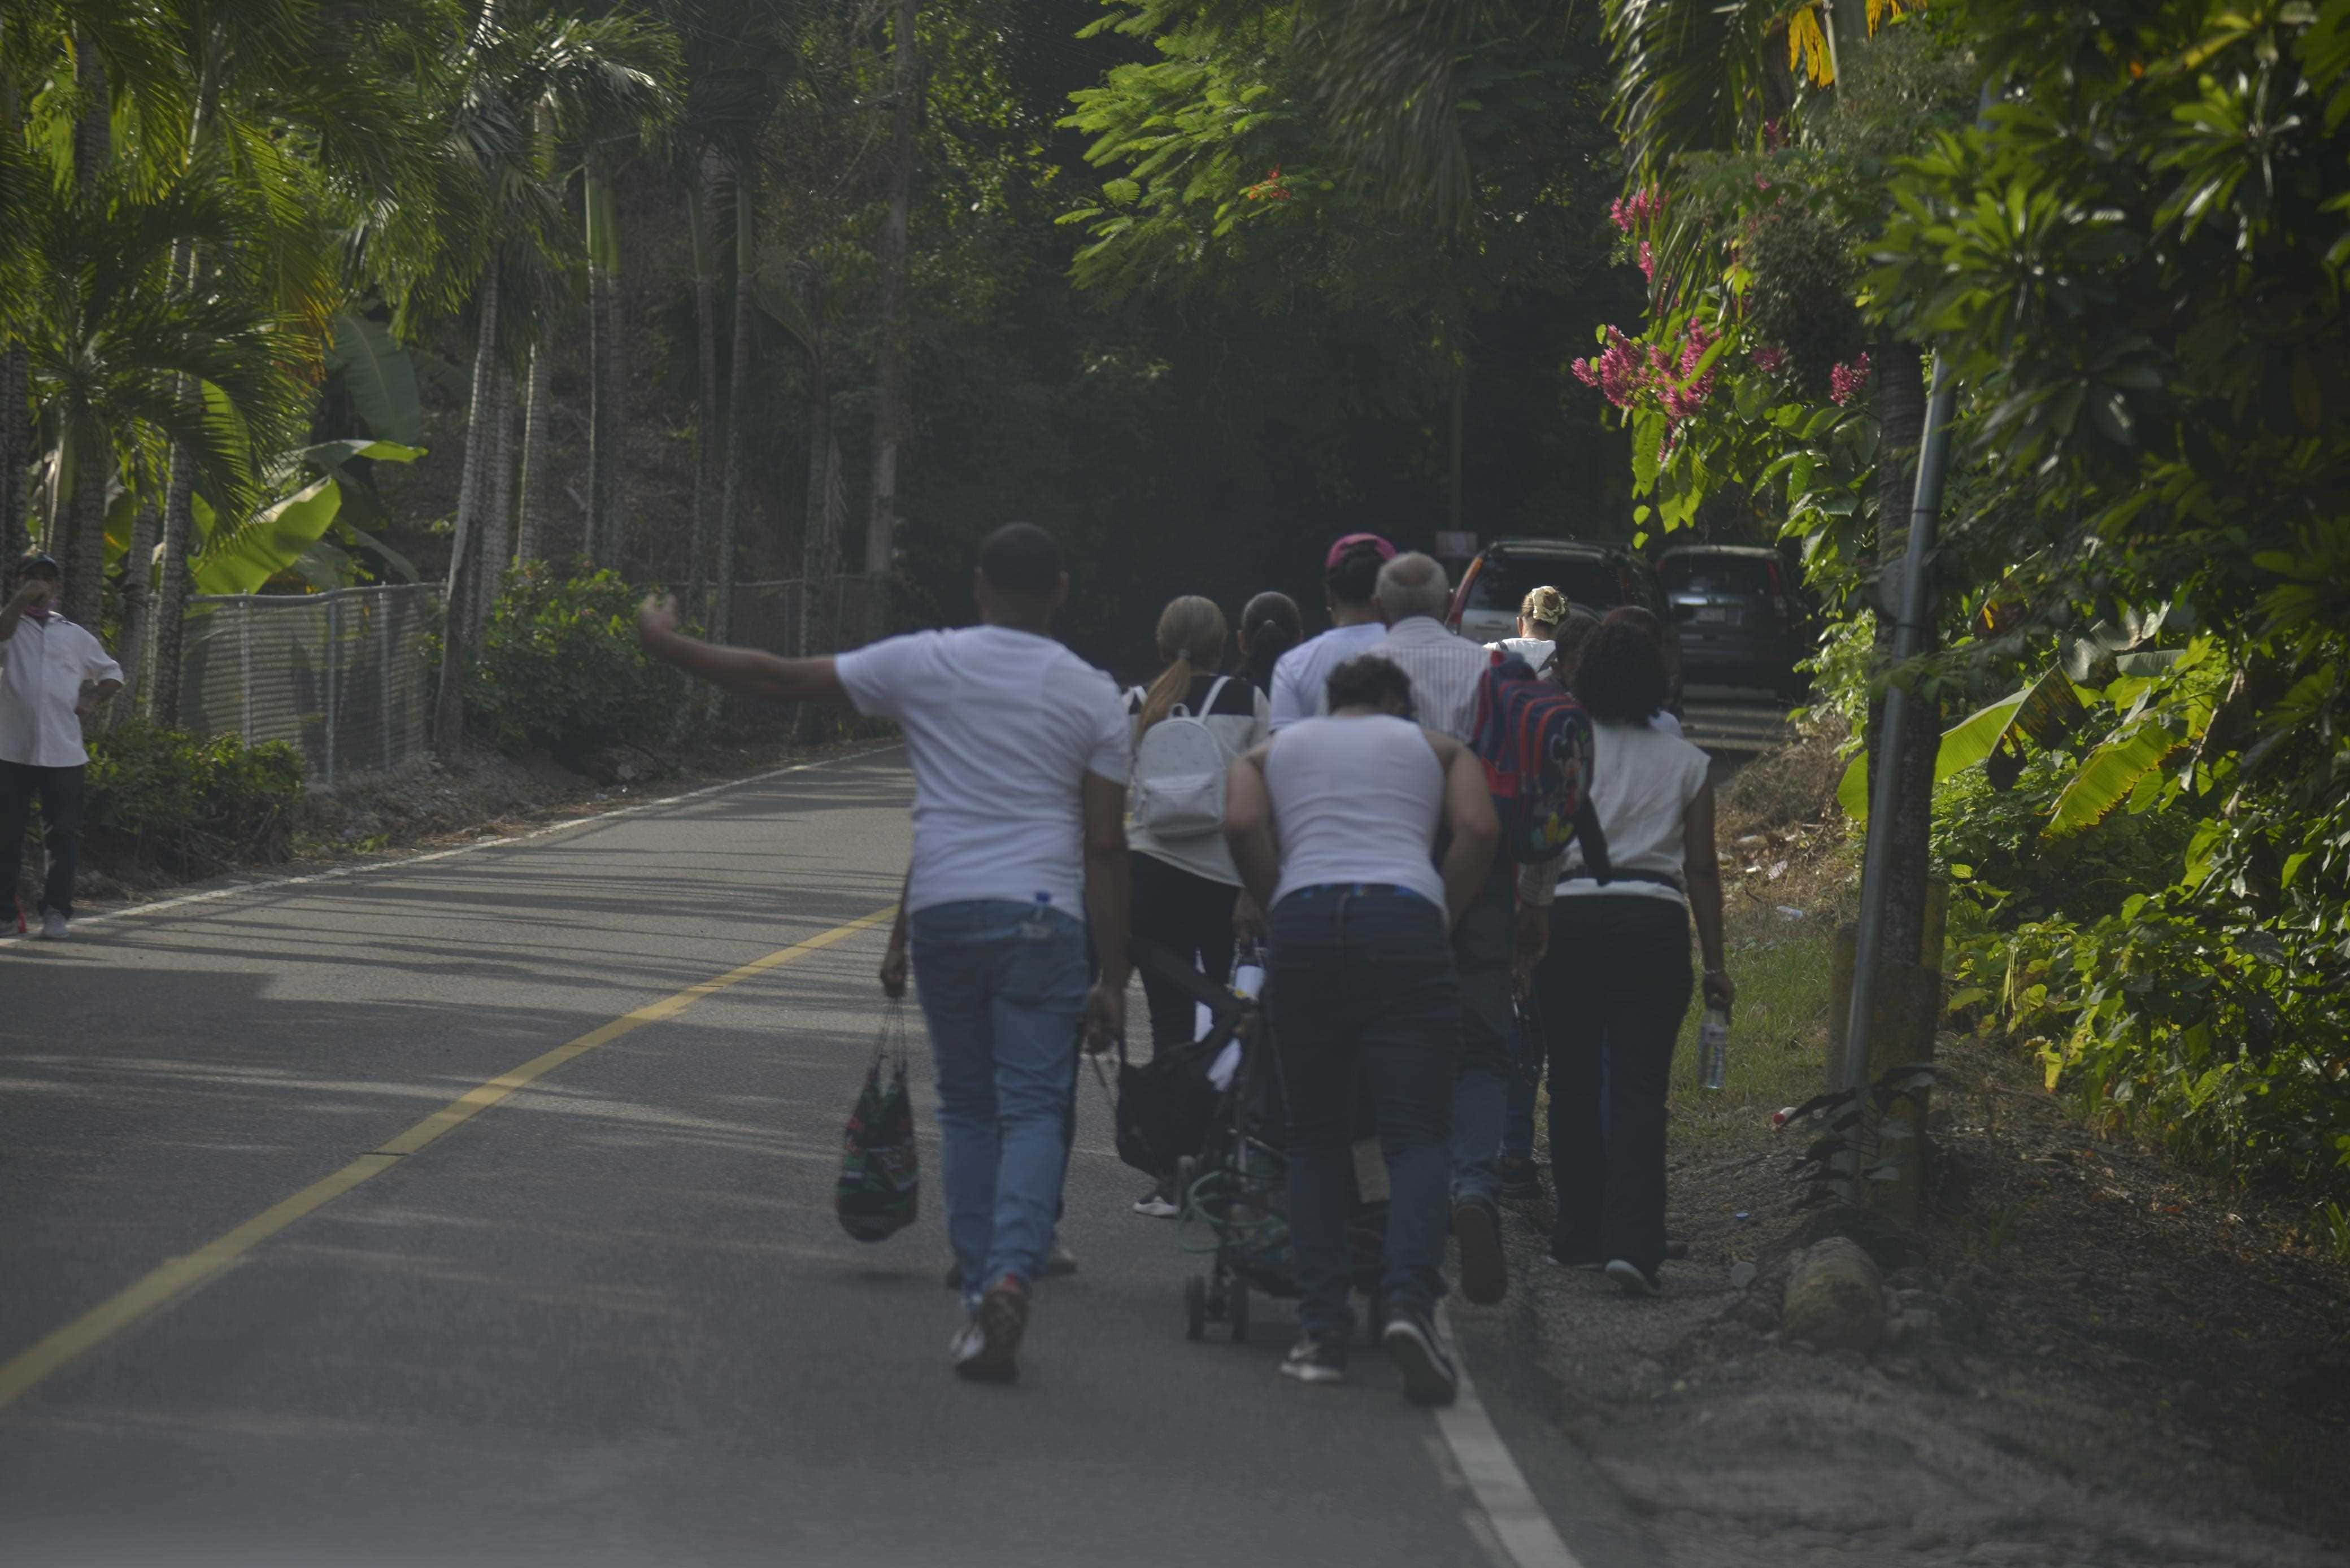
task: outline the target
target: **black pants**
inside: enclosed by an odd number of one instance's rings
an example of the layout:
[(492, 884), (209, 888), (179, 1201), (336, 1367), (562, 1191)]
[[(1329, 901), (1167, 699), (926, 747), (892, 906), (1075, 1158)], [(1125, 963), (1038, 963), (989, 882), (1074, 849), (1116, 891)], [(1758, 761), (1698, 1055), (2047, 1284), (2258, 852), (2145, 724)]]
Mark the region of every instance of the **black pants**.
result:
[[(1158, 942), (1220, 984), (1228, 977), (1233, 961), (1234, 940), (1231, 923), (1239, 889), (1185, 870), (1144, 852), (1131, 856), (1131, 929), (1134, 936)], [(1194, 1002), (1170, 983), (1144, 971), (1142, 978), (1149, 1015), (1154, 1053), (1190, 1044), (1196, 1037)]]
[(82, 821), (84, 766), (47, 767), (0, 762), (0, 888), (14, 905), (21, 867), (22, 846), (35, 801), (38, 802), (45, 826), (49, 865), (40, 908), (70, 919)]
[(1440, 908), (1401, 890), (1333, 886), (1293, 891), (1271, 913), (1273, 944), (1268, 997), (1274, 1046), (1288, 1105), (1290, 1220), (1304, 1324), (1317, 1334), (1342, 1338), (1351, 1319), (1347, 1299), (1352, 1279), (1347, 1232), (1355, 1187), (1351, 1150), (1359, 1084), (1367, 1076), (1389, 1179), (1390, 1198), (1383, 1285), (1391, 1302), (1429, 1309), (1445, 1290), (1440, 1272), (1449, 1209), (1451, 1116), (1460, 1041), (1458, 986)]
[(1554, 1245), (1560, 1255), (1627, 1259), (1652, 1272), (1662, 1263), (1665, 1242), (1666, 1107), (1672, 1055), (1692, 992), (1688, 912), (1679, 900), (1633, 894), (1598, 894), (1559, 898), (1553, 909), (1549, 950), (1536, 975), (1537, 997), (1548, 1040), (1550, 1072), (1550, 1137), (1558, 1212)]

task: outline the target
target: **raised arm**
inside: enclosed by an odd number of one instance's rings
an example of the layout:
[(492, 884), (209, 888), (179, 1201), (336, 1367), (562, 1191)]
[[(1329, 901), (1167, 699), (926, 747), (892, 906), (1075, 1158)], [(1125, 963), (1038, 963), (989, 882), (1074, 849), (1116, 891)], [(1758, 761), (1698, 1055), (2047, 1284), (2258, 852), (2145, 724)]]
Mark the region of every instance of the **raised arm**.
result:
[(1501, 832), (1482, 764), (1474, 752), (1449, 736), (1424, 731), (1445, 767), (1444, 818), (1451, 836), (1441, 865), (1450, 922), (1455, 925), (1478, 896), (1494, 861)]
[(1228, 773), (1224, 835), (1243, 884), (1244, 892), (1261, 909), (1270, 909), (1279, 880), (1279, 852), (1273, 825), (1270, 799), (1263, 770), (1269, 745), (1259, 745), (1236, 759)]
[(1127, 985), (1129, 979), (1130, 866), (1125, 832), (1126, 784), (1087, 771), (1081, 783), (1087, 913), (1099, 972), (1087, 1002), (1087, 1048), (1098, 1054), (1124, 1035)]
[(1685, 811), (1683, 874), (1691, 916), (1696, 925), (1704, 968), (1702, 992), (1706, 1004), (1729, 1012), (1734, 1002), (1735, 989), (1726, 971), (1723, 898), (1715, 839), (1715, 795), (1710, 783), (1700, 789)]
[(849, 699), (830, 657), (787, 659), (759, 650), (712, 643), (682, 634), (677, 628), (677, 607), (671, 595), (650, 595), (639, 607), (638, 627), (640, 642), (648, 653), (719, 685), (747, 694), (782, 701), (847, 705)]

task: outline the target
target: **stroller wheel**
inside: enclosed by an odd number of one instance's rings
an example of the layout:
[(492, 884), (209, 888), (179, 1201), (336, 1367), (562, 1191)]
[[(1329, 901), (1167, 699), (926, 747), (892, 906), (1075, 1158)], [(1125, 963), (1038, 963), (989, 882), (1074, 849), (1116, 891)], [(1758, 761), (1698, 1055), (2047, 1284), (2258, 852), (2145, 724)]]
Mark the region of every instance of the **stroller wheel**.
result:
[(1207, 1320), (1207, 1284), (1203, 1276), (1194, 1274), (1187, 1280), (1185, 1290), (1186, 1324), (1186, 1338), (1194, 1341), (1203, 1340)]
[(1198, 1176), (1198, 1161), (1195, 1157), (1184, 1156), (1178, 1159), (1173, 1179), (1172, 1196), (1179, 1211), (1177, 1218), (1179, 1221), (1191, 1220), (1192, 1214), (1191, 1191)]
[(1235, 1275), (1228, 1286), (1227, 1309), (1231, 1329), (1230, 1339), (1233, 1345), (1243, 1345), (1247, 1341), (1250, 1321), (1250, 1290), (1245, 1281)]

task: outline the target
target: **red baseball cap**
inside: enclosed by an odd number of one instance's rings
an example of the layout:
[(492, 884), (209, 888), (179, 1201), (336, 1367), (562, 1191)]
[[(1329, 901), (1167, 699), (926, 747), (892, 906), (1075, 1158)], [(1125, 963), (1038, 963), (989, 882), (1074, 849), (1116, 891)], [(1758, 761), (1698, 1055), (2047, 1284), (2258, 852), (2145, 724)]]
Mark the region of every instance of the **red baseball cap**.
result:
[(1368, 533), (1356, 533), (1341, 537), (1331, 545), (1326, 556), (1325, 573), (1334, 569), (1343, 556), (1354, 545), (1366, 543), (1373, 547), (1382, 562), (1393, 559), (1397, 553), (1395, 546), (1382, 536)]

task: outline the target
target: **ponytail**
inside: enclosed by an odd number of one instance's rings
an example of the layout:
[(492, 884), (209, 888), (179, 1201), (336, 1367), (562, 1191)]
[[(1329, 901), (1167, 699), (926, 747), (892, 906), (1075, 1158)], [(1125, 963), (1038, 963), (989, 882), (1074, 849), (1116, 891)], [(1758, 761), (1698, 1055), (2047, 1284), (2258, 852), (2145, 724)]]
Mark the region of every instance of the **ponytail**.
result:
[(1281, 657), (1297, 645), (1302, 636), (1302, 618), (1295, 602), (1284, 594), (1269, 590), (1253, 597), (1244, 608), (1242, 626), (1246, 649), (1246, 676), (1259, 690), (1270, 692), (1274, 668)]
[(1137, 722), (1136, 738), (1167, 717), (1173, 707), (1185, 699), (1197, 674), (1203, 669), (1213, 670), (1222, 660), (1227, 628), (1222, 612), (1212, 601), (1198, 596), (1184, 596), (1169, 602), (1157, 627), (1157, 647), (1169, 664), (1146, 692)]

